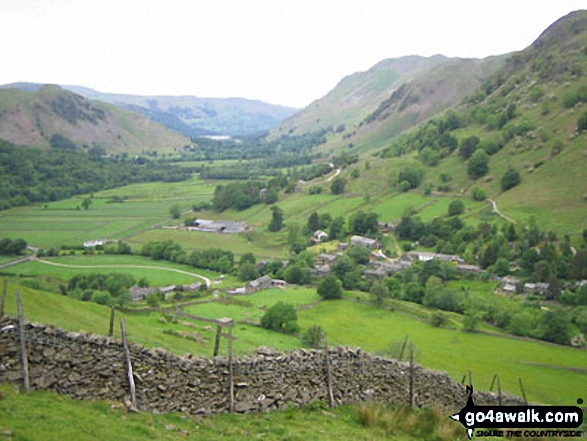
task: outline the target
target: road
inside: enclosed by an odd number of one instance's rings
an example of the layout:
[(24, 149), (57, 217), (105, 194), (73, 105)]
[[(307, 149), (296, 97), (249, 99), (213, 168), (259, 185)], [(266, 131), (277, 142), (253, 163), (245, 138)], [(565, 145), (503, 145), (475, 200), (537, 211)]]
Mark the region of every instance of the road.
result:
[(106, 268), (109, 269), (152, 269), (168, 271), (174, 272), (191, 276), (201, 279), (205, 282), (207, 287), (210, 287), (211, 283), (210, 279), (204, 276), (198, 274), (185, 271), (177, 269), (162, 267), (153, 266), (137, 265), (70, 265), (47, 261), (41, 259), (37, 259), (36, 261), (44, 264), (61, 267), (71, 268), (94, 269)]

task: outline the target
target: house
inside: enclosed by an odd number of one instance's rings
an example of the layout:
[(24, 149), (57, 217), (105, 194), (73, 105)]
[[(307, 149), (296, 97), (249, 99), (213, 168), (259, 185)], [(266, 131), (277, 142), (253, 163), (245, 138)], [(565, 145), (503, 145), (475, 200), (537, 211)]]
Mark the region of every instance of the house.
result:
[(176, 286), (174, 285), (169, 285), (171, 286), (161, 287), (157, 290), (164, 295), (166, 296), (172, 293), (176, 290)]
[(456, 270), (461, 274), (478, 273), (485, 272), (480, 267), (476, 265), (462, 264), (461, 265), (460, 263), (456, 265)]
[(150, 294), (156, 293), (158, 289), (151, 287), (140, 287), (136, 285), (133, 286), (128, 289), (130, 293), (134, 302), (136, 302), (140, 301), (144, 299)]
[(516, 286), (508, 283), (509, 284), (502, 285), (501, 287), (501, 291), (506, 294), (516, 294)]
[(329, 265), (325, 264), (326, 265), (318, 266), (314, 269), (310, 269), (312, 276), (317, 277), (323, 277), (327, 276), (330, 272), (331, 269)]
[(523, 291), (524, 289), (524, 294), (533, 294), (546, 295), (550, 287), (550, 284), (546, 283), (539, 282), (537, 283), (525, 283), (524, 286)]
[(261, 277), (246, 284), (245, 289), (246, 294), (251, 294), (267, 288), (271, 286), (271, 278), (267, 275)]
[(376, 249), (379, 248), (379, 244), (377, 240), (372, 239), (356, 235), (355, 235), (351, 237), (350, 241), (350, 245), (353, 246), (360, 246), (372, 249)]
[(189, 285), (181, 285), (179, 288), (181, 291), (188, 292), (196, 291), (200, 289), (202, 285), (200, 282), (195, 282)]
[(314, 239), (320, 242), (323, 241), (327, 241), (329, 237), (327, 233), (321, 230), (317, 230), (313, 235)]
[(496, 292), (500, 292), (506, 294), (516, 294), (516, 286), (519, 282), (519, 280), (512, 276), (504, 276), (500, 281), (500, 285), (496, 291)]
[(330, 265), (334, 263), (335, 263), (339, 256), (332, 254), (322, 253), (318, 256), (318, 260), (324, 264), (328, 264)]
[(363, 275), (365, 278), (376, 279), (382, 279), (387, 277), (388, 276), (388, 272), (383, 268), (379, 267), (380, 268), (368, 268), (363, 271)]
[(348, 243), (342, 243), (342, 242), (337, 245), (337, 251), (339, 252), (343, 252), (347, 250), (348, 250)]
[(101, 246), (107, 243), (107, 239), (101, 238), (103, 239), (100, 239), (85, 241), (83, 244), (85, 248), (92, 247)]
[(287, 285), (287, 284), (284, 280), (276, 279), (271, 279), (270, 282), (270, 286), (284, 289)]
[(453, 262), (459, 264), (463, 264), (466, 262), (462, 258), (456, 255), (450, 255), (430, 252), (418, 251), (410, 251), (403, 255), (401, 259), (412, 261), (418, 260), (422, 262), (434, 259), (438, 260), (443, 261)]
[(378, 222), (378, 227), (380, 232), (385, 233), (390, 232), (394, 232), (396, 227), (396, 224), (389, 222), (390, 223)]

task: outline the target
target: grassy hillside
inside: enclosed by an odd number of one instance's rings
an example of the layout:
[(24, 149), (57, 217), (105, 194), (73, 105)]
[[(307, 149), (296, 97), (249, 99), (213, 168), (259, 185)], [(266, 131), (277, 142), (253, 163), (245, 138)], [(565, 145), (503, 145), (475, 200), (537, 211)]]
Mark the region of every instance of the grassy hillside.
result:
[(52, 135), (61, 134), (77, 144), (78, 148), (100, 147), (113, 154), (130, 153), (139, 153), (143, 151), (170, 151), (190, 143), (188, 139), (136, 113), (122, 110), (112, 105), (90, 100), (55, 86), (42, 86), (38, 90), (24, 91), (14, 88), (0, 89), (0, 137), (18, 145), (48, 146)]
[(491, 74), (503, 64), (503, 57), (494, 57), (483, 60), (463, 59), (453, 59), (438, 55), (427, 58), (414, 56), (385, 60), (365, 72), (355, 73), (345, 78), (329, 93), (283, 123), (274, 134), (297, 134), (313, 132), (332, 127), (334, 132), (320, 149), (325, 152), (342, 151), (360, 152), (384, 145), (388, 139), (413, 126), (419, 122), (456, 103), (473, 91)]

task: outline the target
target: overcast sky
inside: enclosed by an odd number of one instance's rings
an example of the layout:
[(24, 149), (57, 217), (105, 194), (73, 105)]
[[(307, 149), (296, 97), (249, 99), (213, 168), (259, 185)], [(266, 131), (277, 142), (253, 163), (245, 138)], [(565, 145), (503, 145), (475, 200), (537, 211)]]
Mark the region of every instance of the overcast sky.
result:
[(437, 54), (458, 57), (483, 57), (521, 50), (533, 42), (543, 30), (559, 18), (574, 10), (587, 8), (586, 0), (297, 0), (0, 0), (0, 84), (22, 81), (88, 86), (99, 91), (148, 95), (191, 95), (203, 97), (242, 97), (302, 108), (327, 93), (346, 75), (367, 69), (383, 59), (415, 54), (426, 56)]

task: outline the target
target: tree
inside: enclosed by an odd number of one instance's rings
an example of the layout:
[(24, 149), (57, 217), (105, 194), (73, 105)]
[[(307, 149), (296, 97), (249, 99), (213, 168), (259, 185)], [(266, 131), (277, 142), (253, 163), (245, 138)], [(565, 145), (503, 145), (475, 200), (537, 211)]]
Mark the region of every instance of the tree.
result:
[(474, 179), (478, 179), (488, 173), (489, 169), (489, 157), (485, 151), (481, 150), (477, 150), (471, 157), (468, 163), (467, 170), (470, 177)]
[(331, 184), (330, 190), (332, 194), (337, 195), (343, 194), (345, 190), (346, 182), (345, 178), (337, 177), (335, 178), (334, 178)]
[(309, 268), (304, 268), (296, 264), (294, 265), (288, 265), (284, 272), (283, 276), (285, 281), (292, 284), (302, 285), (310, 283), (311, 279), (311, 274)]
[(583, 132), (581, 131), (587, 130), (587, 112), (584, 112), (579, 118), (577, 124), (577, 128), (578, 132)]
[(480, 140), (477, 136), (470, 136), (470, 137), (463, 139), (459, 148), (459, 152), (458, 153), (462, 158), (466, 160), (470, 158), (476, 150)]
[(340, 217), (335, 218), (330, 225), (329, 232), (328, 230), (329, 239), (333, 240), (336, 239), (341, 239), (344, 234), (344, 228), (345, 220), (342, 216), (338, 216)]
[(319, 216), (317, 212), (313, 212), (310, 216), (307, 223), (307, 227), (309, 232), (312, 233), (320, 229), (320, 220)]
[(309, 327), (304, 333), (302, 337), (302, 342), (306, 345), (312, 348), (321, 348), (323, 344), (325, 335), (324, 331), (320, 326), (315, 324)]
[(448, 215), (450, 216), (454, 216), (459, 215), (464, 213), (465, 207), (465, 206), (462, 200), (458, 199), (453, 201), (449, 204), (448, 211)]
[(294, 307), (290, 304), (286, 304), (280, 301), (267, 310), (267, 311), (263, 316), (260, 323), (263, 328), (288, 333), (294, 333), (298, 331), (299, 327), (297, 323), (297, 313)]
[(76, 144), (64, 135), (59, 134), (55, 134), (51, 136), (49, 141), (51, 148), (55, 149), (64, 150), (76, 150)]
[(505, 276), (509, 274), (509, 262), (504, 258), (498, 258), (494, 266), (494, 273), (499, 276)]
[(88, 210), (91, 204), (92, 204), (92, 200), (89, 198), (84, 198), (81, 205), (84, 210)]
[(269, 225), (268, 229), (272, 232), (276, 232), (280, 230), (283, 226), (283, 210), (274, 204), (270, 209), (272, 212), (272, 218)]
[(342, 293), (341, 282), (333, 275), (330, 274), (324, 278), (320, 284), (317, 289), (317, 293), (325, 300), (339, 299), (342, 297)]
[(376, 306), (381, 307), (385, 299), (389, 297), (389, 292), (386, 286), (383, 281), (376, 281), (371, 288), (370, 293), (374, 295), (375, 301)]
[(254, 253), (248, 252), (242, 255), (239, 261), (239, 265), (241, 265), (245, 263), (250, 263), (254, 265), (256, 262), (256, 260), (253, 254)]
[(239, 279), (243, 281), (247, 281), (254, 280), (259, 277), (259, 273), (255, 267), (255, 265), (249, 262), (239, 264), (239, 268), (238, 275)]
[(484, 201), (486, 198), (486, 194), (485, 190), (475, 187), (472, 191), (472, 198), (476, 201)]
[(410, 183), (410, 188), (417, 188), (421, 184), (425, 174), (424, 170), (420, 167), (414, 165), (408, 166), (400, 170), (397, 181), (401, 185), (402, 181), (406, 181)]
[(501, 180), (501, 186), (503, 191), (506, 191), (520, 184), (521, 180), (521, 175), (517, 170), (513, 168), (509, 168), (504, 175)]
[(542, 337), (544, 340), (563, 345), (569, 345), (571, 336), (569, 326), (570, 322), (566, 313), (562, 310), (556, 311), (551, 310), (547, 312), (542, 321), (543, 326)]
[(169, 210), (170, 215), (175, 219), (179, 219), (179, 218), (181, 215), (181, 210), (179, 205), (177, 204), (175, 204), (171, 206)]

